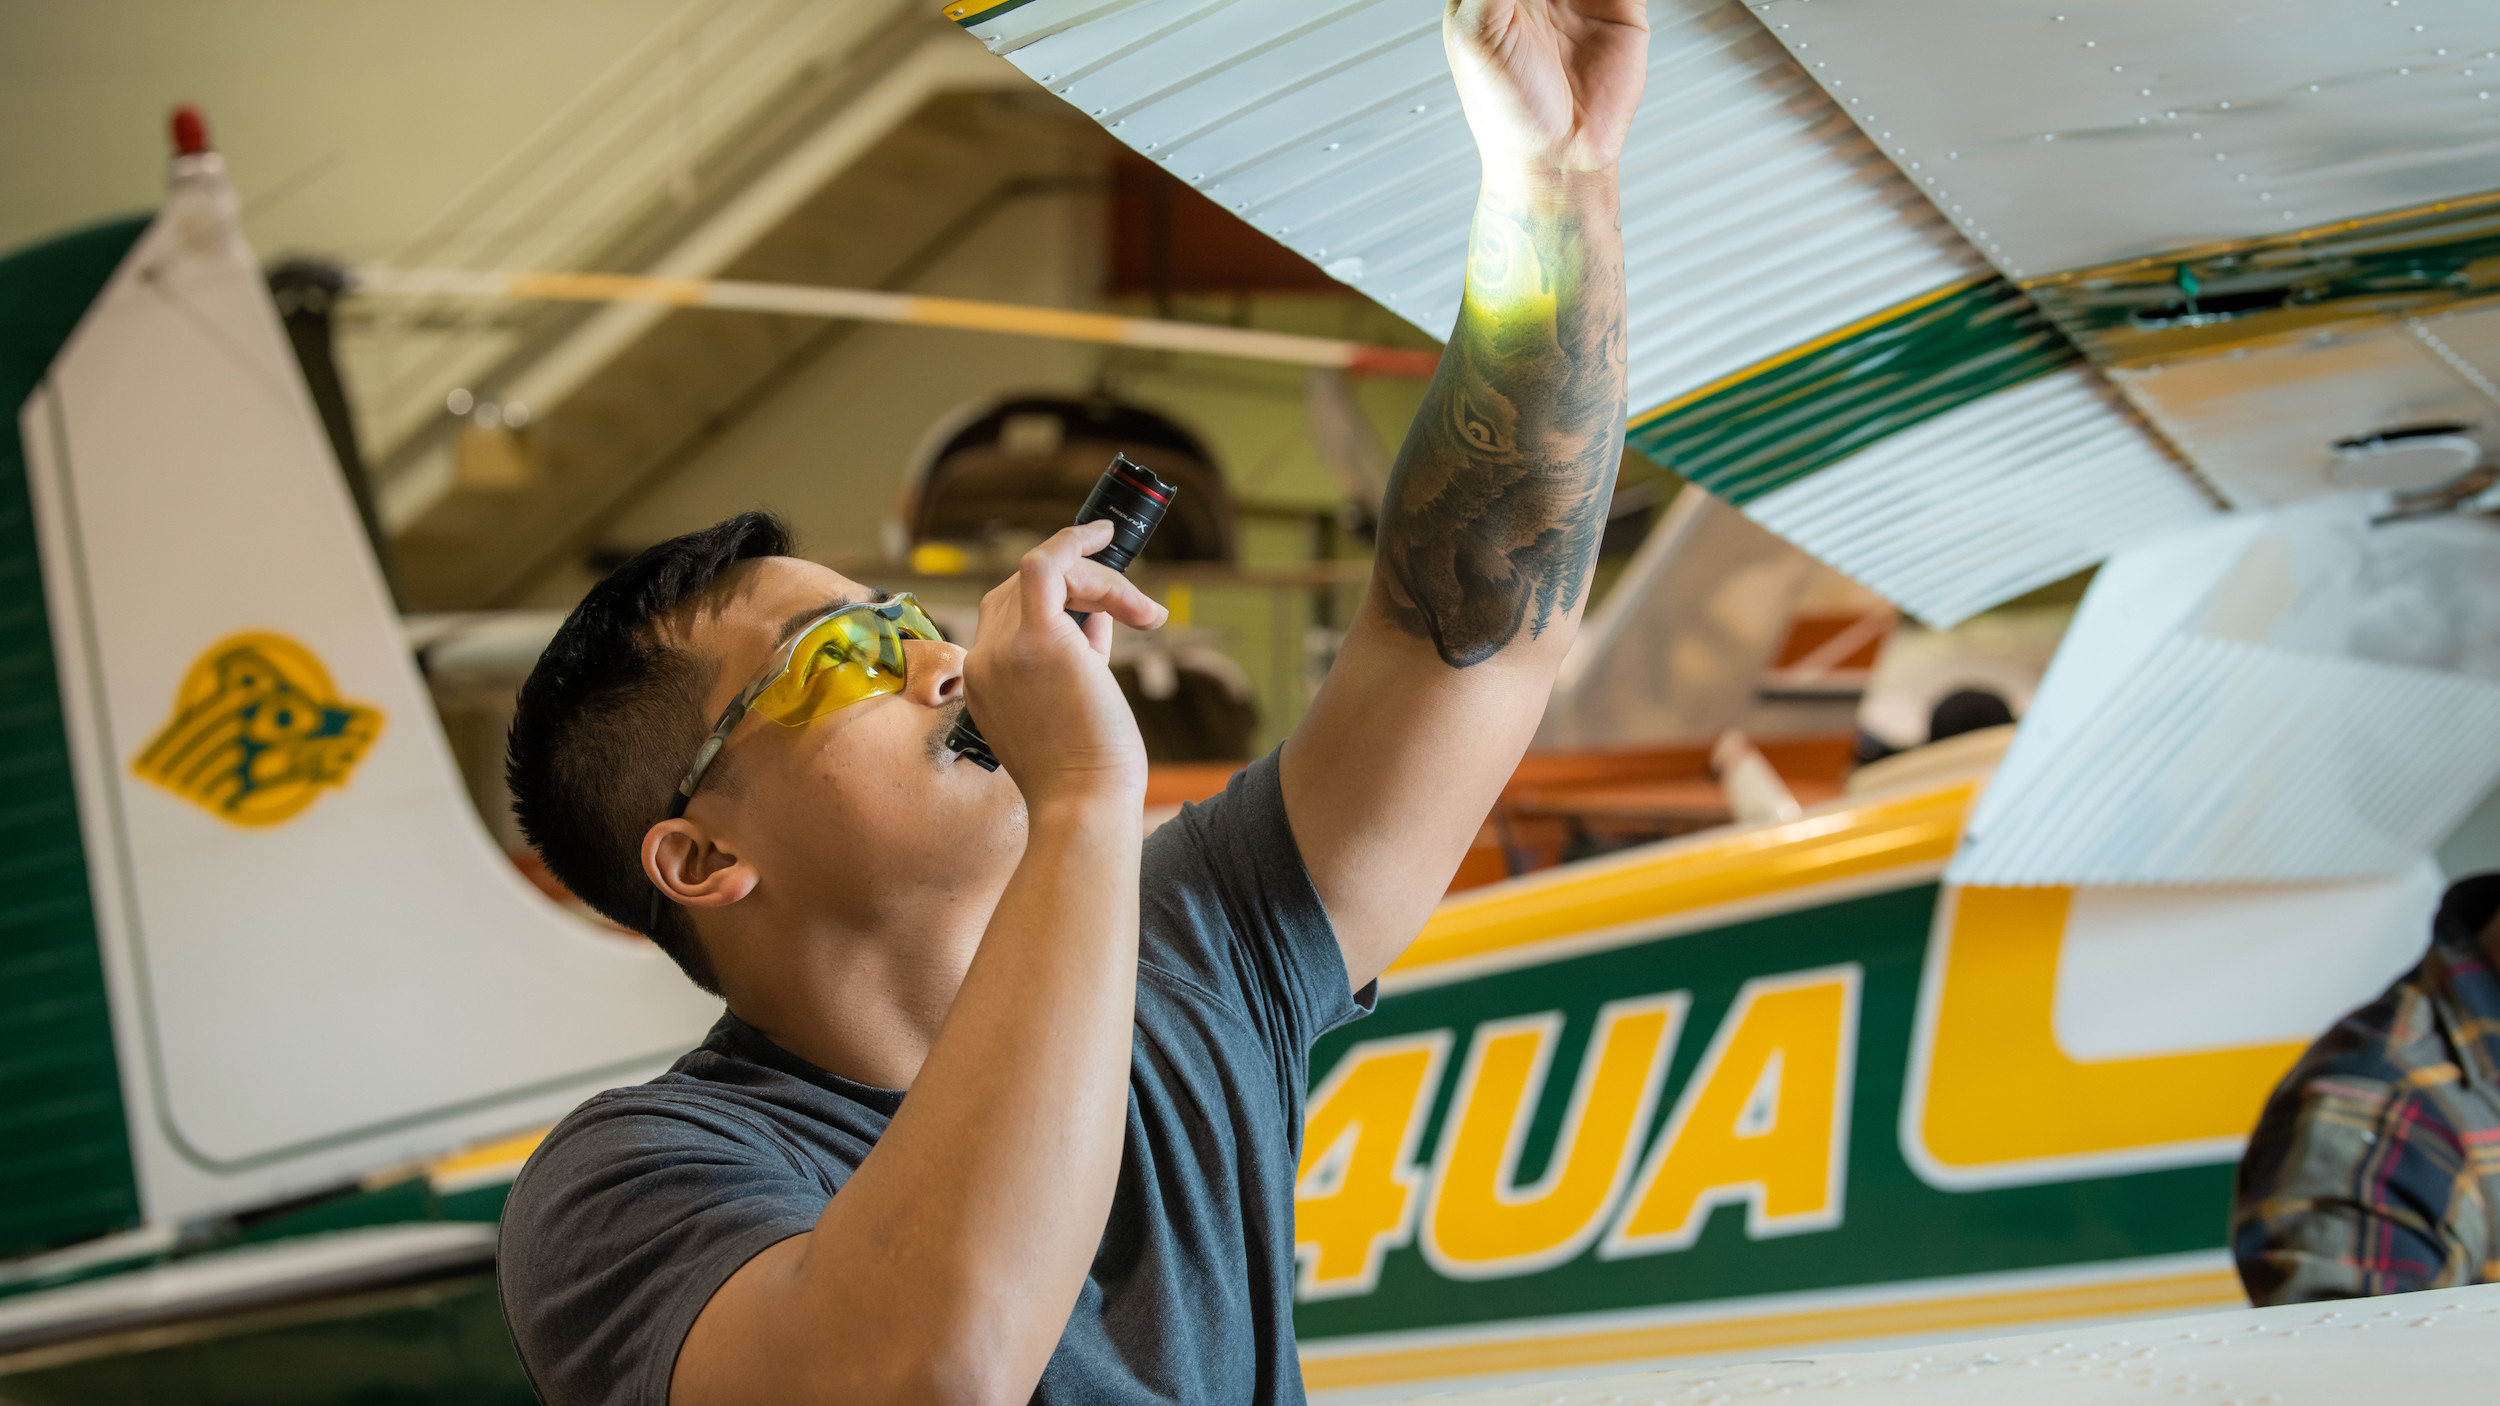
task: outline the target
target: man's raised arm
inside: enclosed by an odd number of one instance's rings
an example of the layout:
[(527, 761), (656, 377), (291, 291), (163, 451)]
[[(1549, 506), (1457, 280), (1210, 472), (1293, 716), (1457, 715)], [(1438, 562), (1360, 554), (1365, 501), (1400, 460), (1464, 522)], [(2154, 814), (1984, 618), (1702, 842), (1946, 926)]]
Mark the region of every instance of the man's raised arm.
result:
[(1463, 304), (1431, 388), (1399, 455), (1383, 511), (1373, 583), (1334, 670), (1282, 756), (1282, 782), (1292, 829), (1336, 929), (1355, 988), (1379, 974), (1419, 930), (1532, 735), (1582, 611), (1622, 443), (1625, 408), (1625, 304), (1616, 162), (1646, 72), (1646, 7), (1638, 0), (1450, 0), (1444, 41), (1485, 169), (1471, 238)]

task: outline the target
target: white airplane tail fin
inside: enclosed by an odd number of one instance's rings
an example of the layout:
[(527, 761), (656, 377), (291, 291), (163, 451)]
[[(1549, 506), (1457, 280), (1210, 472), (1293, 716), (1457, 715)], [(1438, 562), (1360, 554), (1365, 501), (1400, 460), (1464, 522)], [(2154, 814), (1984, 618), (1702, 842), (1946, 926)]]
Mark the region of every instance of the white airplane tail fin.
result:
[(696, 1041), (718, 1009), (645, 942), (582, 923), (532, 890), (487, 838), (464, 791), (213, 153), (178, 158), (171, 196), (81, 320), (18, 418), (41, 549), (43, 582), (139, 1199), (148, 1222), (173, 1223), (349, 1181), (377, 1167), (552, 1119), (591, 1091), (647, 1076)]

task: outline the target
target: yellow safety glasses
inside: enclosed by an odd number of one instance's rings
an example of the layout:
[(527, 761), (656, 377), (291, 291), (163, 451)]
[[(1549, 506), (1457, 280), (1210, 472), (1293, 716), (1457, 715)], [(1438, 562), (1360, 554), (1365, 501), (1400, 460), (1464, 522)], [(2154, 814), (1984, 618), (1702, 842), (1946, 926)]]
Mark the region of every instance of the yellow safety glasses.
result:
[[(751, 710), (784, 726), (797, 727), (869, 698), (901, 691), (908, 681), (904, 639), (940, 641), (944, 635), (907, 592), (882, 602), (841, 607), (813, 621), (798, 633), (788, 648), (726, 708), (671, 799), (668, 819), (682, 816), (702, 778), (734, 730)], [(656, 933), (660, 924), (664, 894), (654, 885), (645, 933)]]
[(913, 597), (902, 593), (880, 603), (845, 606), (828, 613), (801, 630), (784, 653), (727, 707), (673, 796), (668, 818), (681, 817), (703, 776), (737, 726), (752, 711), (786, 727), (798, 727), (868, 698), (902, 691), (908, 679), (903, 640), (939, 641), (944, 637)]

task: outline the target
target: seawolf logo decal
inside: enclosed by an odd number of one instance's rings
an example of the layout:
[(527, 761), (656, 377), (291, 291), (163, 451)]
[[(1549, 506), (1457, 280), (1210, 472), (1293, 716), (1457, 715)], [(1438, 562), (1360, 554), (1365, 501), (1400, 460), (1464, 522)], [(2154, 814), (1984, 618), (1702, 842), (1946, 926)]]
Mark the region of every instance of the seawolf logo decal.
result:
[(131, 764), (136, 774), (234, 824), (258, 826), (286, 822), (311, 804), (321, 789), (342, 785), (379, 735), (384, 717), (378, 709), (339, 698), (325, 668), (309, 650), (289, 639), (268, 633), (243, 633), (218, 641), (195, 662), (178, 690), (173, 714)]

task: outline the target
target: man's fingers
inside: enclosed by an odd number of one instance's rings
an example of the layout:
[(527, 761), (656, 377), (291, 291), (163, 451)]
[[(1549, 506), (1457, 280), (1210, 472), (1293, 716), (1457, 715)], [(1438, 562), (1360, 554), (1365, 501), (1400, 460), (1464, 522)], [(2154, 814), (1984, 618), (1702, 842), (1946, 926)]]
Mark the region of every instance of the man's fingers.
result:
[(985, 592), (980, 603), (976, 639), (998, 634), (1002, 635), (1013, 629), (1012, 622), (1017, 613), (1021, 584), (1020, 573)]
[(1169, 613), (1127, 577), (1098, 562), (1079, 559), (1065, 574), (1066, 607), (1078, 610), (1107, 613), (1132, 628), (1149, 629), (1162, 626)]
[(1109, 545), (1113, 534), (1113, 523), (1106, 518), (1061, 529), (1033, 550), (1054, 560), (1073, 564)]
[(1070, 572), (1085, 565), (1085, 554), (1103, 549), (1111, 539), (1112, 525), (1107, 519), (1063, 529), (1024, 555), (1017, 582), (1027, 621), (1045, 620), (1053, 613), (1068, 607), (1071, 602)]
[(1026, 621), (1045, 620), (1054, 612), (1066, 609), (1105, 613), (1134, 628), (1155, 628), (1162, 624), (1169, 614), (1122, 574), (1086, 556), (1108, 545), (1113, 529), (1107, 520), (1064, 529), (1031, 551), (1024, 558), (1017, 586)]

